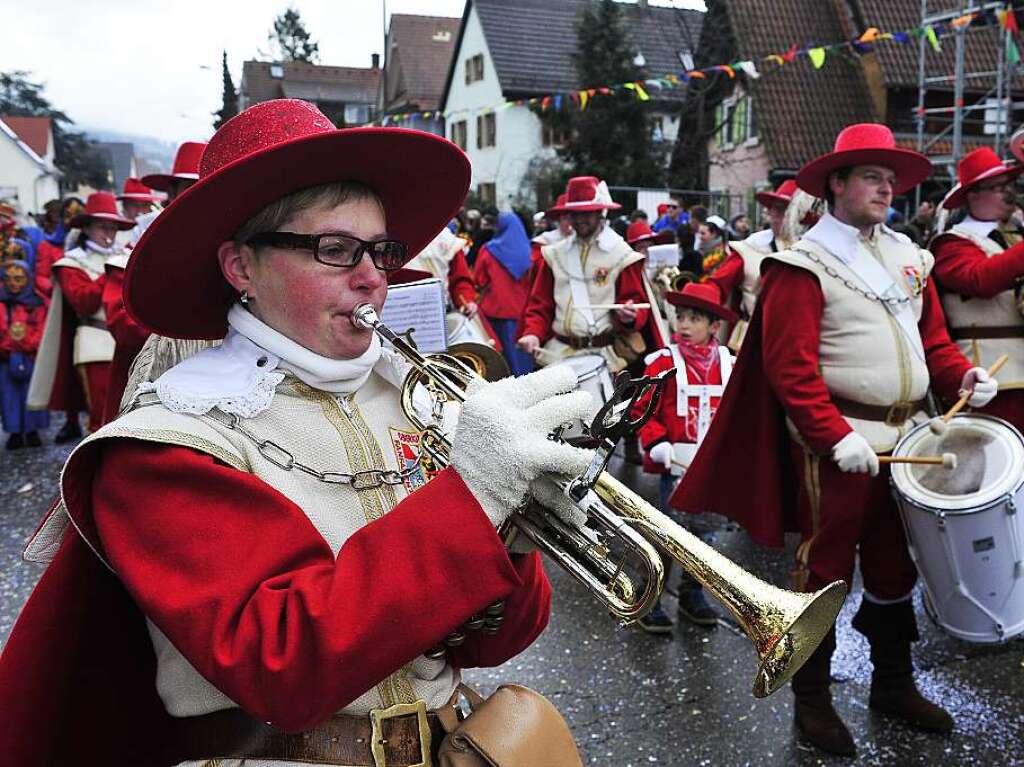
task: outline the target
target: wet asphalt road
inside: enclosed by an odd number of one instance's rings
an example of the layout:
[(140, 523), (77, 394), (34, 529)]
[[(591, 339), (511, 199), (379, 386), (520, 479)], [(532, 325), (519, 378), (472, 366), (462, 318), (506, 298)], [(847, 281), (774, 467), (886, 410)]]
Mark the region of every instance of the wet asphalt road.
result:
[[(833, 668), (837, 706), (858, 743), (857, 759), (828, 758), (799, 740), (792, 727), (792, 697), (787, 688), (762, 701), (749, 694), (757, 664), (750, 643), (726, 623), (712, 630), (682, 625), (671, 638), (653, 637), (617, 625), (587, 593), (560, 570), (548, 566), (556, 595), (550, 627), (530, 649), (498, 669), (468, 671), (467, 681), (488, 691), (502, 681), (531, 686), (552, 698), (572, 726), (587, 764), (623, 767), (654, 764), (671, 765), (1024, 765), (1024, 641), (993, 647), (970, 645), (945, 636), (919, 612), (922, 640), (914, 647), (922, 690), (953, 712), (958, 729), (949, 737), (916, 733), (871, 712), (866, 708), (871, 672), (865, 640), (848, 625), (860, 598), (858, 588), (847, 602), (838, 624), (839, 646)], [(57, 473), (70, 448), (52, 445), (52, 429), (43, 449), (0, 452), (0, 642), (5, 641), (15, 617), (43, 568), (20, 560), (20, 549), (55, 493)], [(746, 568), (778, 584), (786, 584), (790, 554), (765, 550), (751, 544), (741, 532), (723, 531), (717, 545)], [(618, 467), (620, 477), (652, 499), (657, 486), (634, 469)], [(675, 601), (667, 595), (663, 605), (674, 614)]]

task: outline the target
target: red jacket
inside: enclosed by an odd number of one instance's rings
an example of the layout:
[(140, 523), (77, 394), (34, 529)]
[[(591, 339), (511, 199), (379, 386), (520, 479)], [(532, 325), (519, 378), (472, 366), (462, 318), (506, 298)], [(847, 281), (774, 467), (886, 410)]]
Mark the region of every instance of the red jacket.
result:
[(961, 295), (987, 299), (1014, 288), (1018, 279), (1024, 274), (1024, 242), (1007, 249), (1002, 253), (989, 257), (979, 247), (963, 237), (948, 234), (939, 236), (931, 243), (931, 250), (935, 258), (934, 275), (943, 289)]
[(477, 301), (477, 293), (473, 275), (469, 267), (464, 251), (460, 250), (449, 262), (448, 283), (449, 292), (455, 307), (461, 309), (465, 304)]
[(475, 276), (480, 295), (479, 307), (483, 314), (489, 317), (500, 319), (520, 319), (529, 295), (530, 282), (529, 281), (530, 269), (517, 281), (508, 271), (490, 252), (486, 244), (479, 249), (474, 269)]
[(52, 276), (52, 265), (63, 256), (63, 249), (43, 239), (39, 244), (36, 252), (35, 275), (36, 286), (42, 294), (48, 297), (52, 294), (53, 289)]
[[(8, 355), (14, 351), (30, 356), (34, 356), (39, 347), (46, 321), (47, 306), (43, 304), (32, 308), (21, 303), (13, 303), (10, 307), (0, 302), (0, 357)], [(23, 330), (12, 334), (12, 327), (18, 324)]]

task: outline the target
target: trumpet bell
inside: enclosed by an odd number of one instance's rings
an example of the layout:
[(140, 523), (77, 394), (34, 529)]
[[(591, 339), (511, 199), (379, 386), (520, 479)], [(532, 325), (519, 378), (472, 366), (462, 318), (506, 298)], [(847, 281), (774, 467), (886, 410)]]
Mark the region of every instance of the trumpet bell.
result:
[(511, 370), (504, 356), (489, 345), (473, 342), (463, 342), (450, 345), (447, 353), (467, 365), (473, 373), (480, 377), (492, 382), (511, 376)]

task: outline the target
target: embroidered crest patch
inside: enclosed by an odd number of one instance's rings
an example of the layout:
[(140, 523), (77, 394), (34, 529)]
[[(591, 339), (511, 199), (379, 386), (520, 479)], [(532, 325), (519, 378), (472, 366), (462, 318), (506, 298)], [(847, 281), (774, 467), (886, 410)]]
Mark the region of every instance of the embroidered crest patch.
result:
[(903, 266), (902, 271), (913, 296), (919, 296), (923, 291), (925, 283), (920, 268), (913, 266)]
[(392, 445), (398, 465), (400, 471), (404, 472), (416, 465), (419, 458), (419, 467), (405, 478), (404, 483), (407, 492), (411, 493), (424, 485), (436, 476), (441, 470), (428, 455), (424, 454), (420, 460), (421, 433), (417, 432), (410, 432), (397, 429), (392, 427), (390, 431)]
[(601, 266), (600, 268), (596, 269), (594, 275), (594, 281), (596, 285), (603, 286), (607, 283), (610, 273), (610, 269)]

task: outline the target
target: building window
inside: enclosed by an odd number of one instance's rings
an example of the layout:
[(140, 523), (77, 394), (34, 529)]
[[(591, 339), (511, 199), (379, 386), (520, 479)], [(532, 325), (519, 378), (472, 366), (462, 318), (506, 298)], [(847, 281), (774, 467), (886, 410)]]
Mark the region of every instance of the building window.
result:
[(494, 205), (496, 202), (496, 188), (494, 183), (480, 183), (478, 186), (478, 195), (482, 204)]
[(651, 121), (651, 126), (652, 130), (651, 133), (652, 141), (659, 143), (664, 140), (664, 120), (662, 116), (654, 116)]
[(370, 120), (370, 107), (366, 104), (346, 104), (344, 107), (344, 123), (348, 126), (367, 124)]
[(546, 124), (542, 125), (542, 141), (544, 146), (549, 147), (553, 147), (564, 146), (569, 141), (569, 132), (563, 128), (559, 128)]
[(493, 112), (482, 115), (478, 115), (476, 124), (477, 132), (477, 148), (491, 147), (496, 146), (496, 122), (495, 115)]
[(725, 149), (756, 140), (757, 132), (752, 101), (749, 95), (744, 95), (727, 98), (716, 107), (716, 142), (719, 148)]
[(451, 141), (464, 151), (467, 149), (467, 123), (466, 119), (452, 124), (451, 129)]
[(465, 82), (468, 84), (484, 79), (484, 63), (483, 54), (477, 54), (465, 60)]

